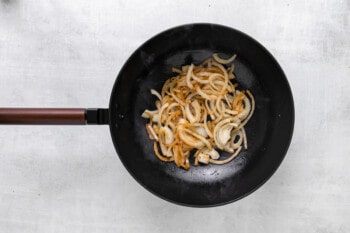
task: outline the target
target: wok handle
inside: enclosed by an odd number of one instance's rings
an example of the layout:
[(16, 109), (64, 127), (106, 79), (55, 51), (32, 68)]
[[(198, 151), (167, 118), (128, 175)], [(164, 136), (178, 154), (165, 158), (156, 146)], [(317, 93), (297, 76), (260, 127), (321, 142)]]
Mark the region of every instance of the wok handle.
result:
[(0, 108), (0, 124), (9, 125), (75, 125), (98, 124), (109, 124), (109, 109), (95, 109), (73, 108)]

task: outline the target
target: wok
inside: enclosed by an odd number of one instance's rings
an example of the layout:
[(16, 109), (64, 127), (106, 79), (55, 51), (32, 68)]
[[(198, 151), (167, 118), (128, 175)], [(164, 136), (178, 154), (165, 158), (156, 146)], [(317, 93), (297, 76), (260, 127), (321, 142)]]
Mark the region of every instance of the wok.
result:
[[(294, 110), (292, 94), (286, 77), (278, 63), (268, 51), (259, 43), (247, 35), (234, 29), (220, 25), (208, 24), (189, 24), (167, 30), (153, 37), (138, 48), (125, 63), (118, 76), (112, 90), (108, 109), (86, 109), (82, 108), (72, 109), (57, 108), (53, 109), (33, 108), (0, 108), (0, 124), (56, 124), (60, 125), (77, 124), (104, 124), (109, 125), (111, 136), (118, 155), (127, 170), (141, 185), (154, 194), (171, 202), (183, 205), (199, 207), (223, 205), (237, 200), (251, 193), (267, 181), (276, 170), (282, 161), (287, 151), (292, 137), (294, 122)], [(154, 154), (152, 141), (148, 137), (145, 127), (146, 120), (140, 117), (145, 108), (153, 109), (155, 97), (150, 94), (150, 88), (160, 90), (165, 81), (174, 75), (171, 71), (171, 67), (178, 67), (192, 63), (197, 64), (211, 56), (213, 52), (218, 52), (223, 57), (229, 57), (233, 54), (238, 54), (235, 63), (235, 72), (239, 85), (244, 89), (249, 89), (255, 97), (256, 108), (252, 118), (245, 127), (249, 146), (248, 150), (242, 150), (234, 160), (224, 165), (215, 165), (191, 166), (190, 170), (186, 171), (177, 167), (174, 163), (167, 163), (159, 161)], [(222, 153), (223, 158), (229, 155)]]

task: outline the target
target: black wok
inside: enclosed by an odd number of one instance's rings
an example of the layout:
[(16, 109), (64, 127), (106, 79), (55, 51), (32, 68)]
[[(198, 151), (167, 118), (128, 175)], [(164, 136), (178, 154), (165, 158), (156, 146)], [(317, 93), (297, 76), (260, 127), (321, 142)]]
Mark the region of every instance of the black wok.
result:
[[(292, 137), (294, 122), (294, 110), (292, 94), (286, 78), (280, 66), (270, 53), (255, 40), (239, 31), (223, 26), (211, 24), (191, 24), (170, 29), (157, 35), (145, 43), (132, 54), (123, 67), (118, 76), (112, 91), (108, 109), (47, 109), (33, 108), (29, 109), (5, 108), (0, 108), (0, 124), (109, 124), (114, 145), (122, 162), (131, 175), (145, 188), (159, 197), (178, 204), (199, 207), (223, 205), (237, 200), (251, 193), (267, 181), (276, 170), (282, 161), (287, 151)], [(256, 99), (256, 108), (253, 116), (246, 126), (246, 130), (249, 146), (249, 150), (244, 150), (230, 163), (222, 165), (191, 166), (189, 172), (179, 168), (173, 163), (165, 163), (158, 160), (153, 151), (153, 143), (148, 137), (145, 127), (146, 120), (140, 117), (145, 108), (153, 109), (155, 98), (150, 93), (151, 88), (160, 90), (165, 81), (174, 75), (171, 71), (171, 67), (180, 67), (185, 64), (198, 63), (211, 56), (213, 52), (219, 52), (224, 58), (237, 53), (235, 64), (235, 73), (240, 86), (244, 89), (250, 89)], [(222, 153), (223, 158), (229, 155)]]

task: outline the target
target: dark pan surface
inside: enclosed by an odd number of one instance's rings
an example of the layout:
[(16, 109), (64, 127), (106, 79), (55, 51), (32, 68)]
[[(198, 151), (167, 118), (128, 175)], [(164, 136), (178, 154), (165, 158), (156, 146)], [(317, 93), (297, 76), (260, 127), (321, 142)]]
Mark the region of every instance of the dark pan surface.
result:
[[(224, 204), (240, 199), (258, 188), (273, 174), (280, 164), (286, 153), (291, 140), (294, 122), (294, 111), (292, 95), (288, 82), (281, 68), (269, 52), (255, 40), (240, 32), (224, 26), (208, 24), (193, 24), (178, 27), (168, 30), (154, 37), (137, 49), (122, 68), (112, 92), (110, 103), (110, 129), (115, 147), (122, 162), (134, 178), (149, 191), (169, 201), (179, 204), (191, 206), (212, 206)], [(255, 113), (246, 127), (249, 149), (243, 151), (230, 163), (223, 165), (191, 166), (189, 172), (179, 168), (173, 163), (165, 163), (158, 160), (155, 156), (153, 150), (153, 142), (149, 139), (145, 129), (146, 120), (140, 117), (145, 108), (154, 109), (155, 97), (150, 94), (150, 88), (160, 90), (165, 81), (174, 75), (171, 71), (171, 66), (179, 67), (183, 65), (192, 63), (197, 64), (211, 56), (214, 51), (228, 57), (236, 53), (235, 69), (236, 79), (243, 89), (250, 89), (255, 97), (256, 103)], [(223, 158), (229, 154), (222, 154)]]

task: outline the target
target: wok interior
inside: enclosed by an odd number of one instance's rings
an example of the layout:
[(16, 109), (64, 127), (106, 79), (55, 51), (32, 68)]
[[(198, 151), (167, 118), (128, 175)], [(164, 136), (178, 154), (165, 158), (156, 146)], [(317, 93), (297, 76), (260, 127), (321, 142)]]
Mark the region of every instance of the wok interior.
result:
[[(136, 51), (126, 64), (119, 75), (111, 97), (110, 107), (111, 111), (111, 133), (118, 153), (125, 166), (137, 181), (150, 191), (168, 200), (185, 205), (200, 206), (208, 206), (230, 202), (247, 194), (263, 183), (276, 169), (283, 158), (287, 136), (281, 136), (287, 127), (282, 121), (288, 121), (289, 86), (285, 84), (284, 74), (265, 50), (255, 45), (258, 49), (256, 53), (251, 51), (255, 47), (249, 47), (243, 35), (234, 33), (226, 28), (219, 28), (221, 32), (225, 32), (225, 39), (207, 38), (208, 32), (213, 33), (213, 28), (201, 27), (182, 28), (181, 36), (177, 36), (176, 32), (170, 32), (161, 34), (152, 39)], [(219, 52), (222, 57), (229, 57), (236, 53), (235, 68), (236, 81), (242, 89), (250, 89), (255, 98), (256, 108), (253, 116), (245, 127), (248, 141), (248, 150), (242, 150), (238, 156), (228, 164), (220, 165), (211, 164), (207, 165), (191, 166), (189, 172), (179, 168), (173, 163), (160, 162), (153, 153), (153, 141), (149, 139), (145, 129), (146, 119), (141, 118), (142, 112), (146, 109), (154, 109), (156, 99), (150, 92), (151, 87), (159, 91), (166, 80), (176, 75), (170, 71), (172, 67), (180, 67), (191, 63), (198, 64), (215, 52)], [(222, 159), (229, 155), (225, 152), (221, 152)], [(223, 43), (231, 37), (235, 37), (228, 43)], [(257, 63), (266, 62), (262, 66)]]

